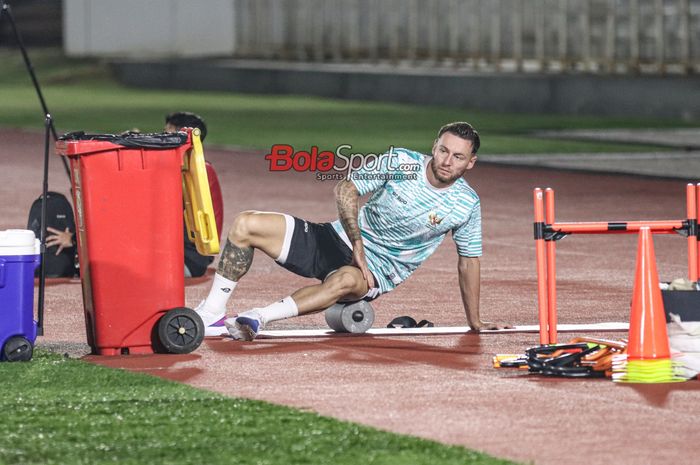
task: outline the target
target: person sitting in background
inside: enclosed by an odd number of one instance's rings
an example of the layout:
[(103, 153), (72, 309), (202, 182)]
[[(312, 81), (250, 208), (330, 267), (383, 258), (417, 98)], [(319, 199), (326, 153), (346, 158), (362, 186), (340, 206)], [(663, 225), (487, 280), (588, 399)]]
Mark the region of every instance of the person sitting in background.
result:
[[(79, 272), (75, 239), (75, 221), (71, 204), (65, 195), (50, 190), (47, 194), (46, 211), (46, 230), (47, 234), (45, 240), (46, 254), (43, 258), (46, 278), (73, 277)], [(29, 214), (27, 228), (33, 231), (36, 237), (41, 237), (41, 225), (42, 197), (38, 197), (32, 204)], [(39, 269), (35, 272), (38, 277)]]
[[(187, 233), (186, 226), (183, 225), (184, 233), (184, 247), (185, 277), (199, 277), (204, 275), (209, 264), (213, 263), (214, 257), (200, 255), (197, 251), (194, 243), (189, 240)], [(164, 132), (176, 132), (185, 127), (195, 128), (199, 128), (201, 132), (200, 138), (203, 142), (207, 134), (207, 128), (205, 123), (201, 117), (191, 112), (175, 112), (166, 116)], [(207, 161), (205, 163), (217, 230), (220, 239), (223, 226), (223, 202), (221, 190), (217, 175), (212, 165)]]

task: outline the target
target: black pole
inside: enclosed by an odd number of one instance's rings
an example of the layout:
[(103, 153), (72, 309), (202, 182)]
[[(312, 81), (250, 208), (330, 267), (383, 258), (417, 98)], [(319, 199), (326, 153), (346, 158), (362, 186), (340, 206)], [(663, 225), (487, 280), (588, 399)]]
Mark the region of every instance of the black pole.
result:
[[(41, 105), (44, 116), (50, 114), (48, 109), (35, 73), (22, 39), (13, 16), (10, 5), (4, 0), (0, 0), (2, 3), (2, 8), (0, 11), (0, 21), (2, 18), (2, 12), (9, 19), (15, 38), (19, 46), (25, 65), (33, 84)], [(54, 141), (58, 139), (58, 137), (52, 119), (49, 117), (49, 125)], [(67, 161), (62, 158), (63, 165), (66, 173), (70, 180), (70, 170)]]
[(44, 303), (44, 297), (46, 273), (45, 265), (46, 246), (45, 241), (47, 233), (46, 228), (46, 210), (48, 190), (49, 154), (51, 128), (53, 127), (51, 115), (47, 113), (45, 117), (45, 134), (44, 163), (41, 212), (40, 241), (40, 252), (41, 256), (40, 267), (40, 277), (38, 296), (37, 334), (43, 337)]

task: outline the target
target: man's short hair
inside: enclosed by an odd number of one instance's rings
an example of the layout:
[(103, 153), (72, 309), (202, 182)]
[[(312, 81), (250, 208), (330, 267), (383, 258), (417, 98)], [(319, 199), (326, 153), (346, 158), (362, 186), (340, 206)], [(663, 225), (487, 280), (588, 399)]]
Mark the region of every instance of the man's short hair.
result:
[(176, 112), (170, 114), (165, 117), (165, 123), (173, 126), (178, 130), (185, 127), (199, 128), (201, 132), (200, 138), (203, 142), (207, 134), (207, 128), (205, 122), (200, 116), (190, 112)]
[(476, 154), (480, 146), (480, 138), (478, 133), (468, 122), (452, 122), (441, 127), (438, 133), (437, 138), (439, 139), (443, 134), (448, 132), (461, 138), (470, 141), (472, 144), (472, 154)]

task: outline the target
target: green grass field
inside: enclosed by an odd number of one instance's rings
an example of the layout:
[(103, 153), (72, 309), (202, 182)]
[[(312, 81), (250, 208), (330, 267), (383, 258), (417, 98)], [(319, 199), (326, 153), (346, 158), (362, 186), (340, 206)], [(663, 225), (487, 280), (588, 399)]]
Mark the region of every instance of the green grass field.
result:
[(350, 465), (361, 464), (478, 464), (491, 465), (512, 463), (462, 448), (395, 434), (263, 402), (230, 398), (150, 376), (101, 367), (40, 351), (31, 363), (0, 363), (0, 409), (2, 416), (0, 431), (0, 464), (62, 464), (79, 465), (116, 464), (281, 464), (321, 464)]
[[(482, 135), (482, 153), (529, 153), (623, 151), (646, 151), (659, 149), (652, 146), (543, 139), (530, 136), (533, 131), (550, 129), (684, 127), (689, 125), (680, 121), (621, 118), (580, 117), (556, 115), (501, 114), (455, 108), (422, 106), (389, 103), (344, 101), (300, 96), (267, 96), (234, 94), (218, 92), (166, 91), (125, 88), (112, 80), (107, 66), (90, 60), (66, 60), (58, 51), (49, 49), (30, 52), (58, 131), (118, 132), (136, 127), (144, 132), (161, 131), (166, 113), (182, 110), (193, 111), (203, 115), (209, 126), (208, 143), (267, 149), (274, 143), (286, 143), (305, 150), (312, 145), (331, 150), (340, 144), (349, 144), (358, 152), (381, 152), (391, 145), (428, 151), (438, 127), (449, 121), (464, 120), (472, 122)], [(3, 69), (0, 73), (0, 126), (39, 128), (44, 123), (40, 107), (18, 51), (4, 48), (0, 53)]]

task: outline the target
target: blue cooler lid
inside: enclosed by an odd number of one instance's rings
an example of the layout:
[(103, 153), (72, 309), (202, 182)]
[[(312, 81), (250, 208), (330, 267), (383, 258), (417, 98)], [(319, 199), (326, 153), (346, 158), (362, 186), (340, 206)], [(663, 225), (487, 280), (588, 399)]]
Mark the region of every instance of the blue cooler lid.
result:
[(40, 241), (35, 236), (34, 232), (30, 230), (10, 229), (8, 230), (0, 231), (0, 256), (38, 255), (40, 252)]

